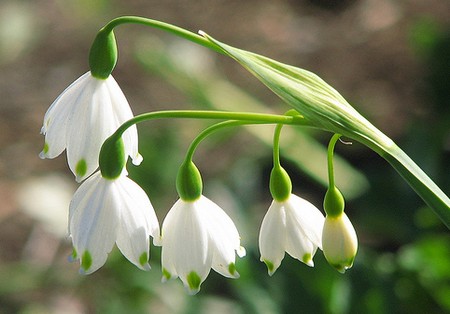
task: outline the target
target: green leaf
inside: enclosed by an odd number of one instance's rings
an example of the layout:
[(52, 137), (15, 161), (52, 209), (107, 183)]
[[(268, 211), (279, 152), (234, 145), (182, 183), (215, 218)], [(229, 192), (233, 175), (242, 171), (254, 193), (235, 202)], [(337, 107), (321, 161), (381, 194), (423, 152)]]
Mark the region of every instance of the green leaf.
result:
[(410, 185), (425, 202), (440, 218), (449, 229), (450, 227), (450, 200), (434, 182), (412, 161), (410, 157), (397, 146), (393, 141), (374, 126), (359, 113), (332, 87), (315, 74), (305, 70), (281, 63), (260, 55), (226, 45), (202, 33), (204, 37), (208, 39), (225, 53), (237, 61), (282, 99), (318, 127), (324, 130), (344, 135), (364, 144), (376, 152), (390, 163)]

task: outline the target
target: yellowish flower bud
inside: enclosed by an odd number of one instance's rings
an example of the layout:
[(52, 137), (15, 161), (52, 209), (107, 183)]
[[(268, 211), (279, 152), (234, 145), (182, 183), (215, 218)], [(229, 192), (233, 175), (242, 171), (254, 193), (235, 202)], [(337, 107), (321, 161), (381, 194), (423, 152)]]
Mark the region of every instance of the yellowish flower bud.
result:
[(328, 263), (342, 273), (343, 273), (348, 269), (352, 267), (355, 256), (356, 256), (358, 245), (357, 235), (353, 226), (345, 213), (332, 217), (328, 215), (326, 216), (322, 235), (322, 241), (323, 251)]

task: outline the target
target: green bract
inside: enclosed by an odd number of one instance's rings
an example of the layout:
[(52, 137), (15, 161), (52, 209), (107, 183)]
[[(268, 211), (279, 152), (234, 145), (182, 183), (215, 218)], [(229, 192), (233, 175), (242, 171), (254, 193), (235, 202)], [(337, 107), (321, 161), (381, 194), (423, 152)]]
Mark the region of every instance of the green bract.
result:
[(426, 202), (450, 229), (450, 200), (442, 191), (411, 159), (408, 155), (404, 152), (390, 139), (375, 127), (352, 107), (337, 91), (316, 75), (308, 71), (279, 62), (257, 54), (229, 46), (214, 39), (204, 33), (200, 32), (214, 47), (236, 60), (244, 67), (287, 103), (294, 108), (307, 120), (316, 127), (354, 139), (366, 145), (388, 161), (402, 176), (425, 202)]
[(91, 74), (96, 78), (101, 79), (105, 79), (109, 77), (115, 66), (117, 62), (118, 55), (117, 46), (115, 38), (113, 31), (101, 29), (98, 33), (91, 47), (89, 55), (89, 63)]
[(121, 137), (111, 136), (105, 140), (101, 148), (99, 158), (99, 165), (102, 177), (108, 179), (114, 179), (118, 178), (121, 174), (126, 163), (126, 158), (124, 145), (123, 141)]

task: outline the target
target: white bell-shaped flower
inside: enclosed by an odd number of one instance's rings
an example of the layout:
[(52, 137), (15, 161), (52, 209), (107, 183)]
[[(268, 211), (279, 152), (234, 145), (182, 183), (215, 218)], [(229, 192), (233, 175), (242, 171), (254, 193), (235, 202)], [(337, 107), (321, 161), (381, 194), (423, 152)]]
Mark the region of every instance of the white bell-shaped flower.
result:
[[(105, 79), (99, 79), (92, 76), (88, 71), (68, 87), (53, 103), (46, 112), (41, 133), (45, 135), (45, 142), (44, 149), (40, 154), (40, 158), (55, 158), (66, 149), (69, 166), (74, 175), (79, 183), (94, 172), (98, 166), (98, 159), (101, 146), (105, 139), (111, 135), (122, 123), (132, 118), (133, 114), (127, 101), (119, 86), (111, 75)], [(138, 151), (138, 138), (136, 128), (133, 124), (123, 135), (126, 154), (131, 157), (135, 165), (139, 165), (142, 159)]]
[(211, 268), (225, 277), (238, 278), (239, 276), (235, 266), (235, 252), (240, 257), (245, 256), (245, 250), (240, 244), (240, 237), (232, 220), (218, 205), (202, 195), (196, 200), (192, 201), (178, 200), (168, 213), (163, 223), (161, 240), (162, 252), (163, 281), (174, 278), (180, 277), (190, 294), (196, 294), (200, 289), (200, 285), (207, 277)]
[(86, 274), (94, 272), (104, 264), (115, 243), (126, 258), (138, 267), (144, 270), (151, 269), (148, 263), (149, 255), (149, 236), (159, 238), (159, 226), (155, 212), (145, 192), (134, 182), (125, 175), (126, 170), (118, 178), (111, 180), (102, 177), (99, 170), (85, 181), (76, 191), (70, 204), (69, 221), (69, 233), (72, 239), (74, 248), (73, 259), (80, 259), (81, 266), (80, 272)]
[(352, 267), (358, 248), (358, 241), (355, 229), (346, 214), (343, 212), (336, 216), (327, 215), (325, 221), (323, 229), (323, 251), (326, 258), (330, 265), (331, 265), (340, 272), (343, 273), (348, 269)]
[(286, 252), (293, 257), (310, 266), (314, 265), (312, 259), (317, 249), (322, 247), (322, 230), (325, 218), (318, 208), (309, 202), (293, 194), (291, 194), (286, 200), (282, 201), (274, 200), (268, 210), (263, 220), (260, 231), (259, 238), (259, 245), (261, 256), (261, 261), (265, 262), (268, 268), (269, 275), (272, 275), (280, 265)]

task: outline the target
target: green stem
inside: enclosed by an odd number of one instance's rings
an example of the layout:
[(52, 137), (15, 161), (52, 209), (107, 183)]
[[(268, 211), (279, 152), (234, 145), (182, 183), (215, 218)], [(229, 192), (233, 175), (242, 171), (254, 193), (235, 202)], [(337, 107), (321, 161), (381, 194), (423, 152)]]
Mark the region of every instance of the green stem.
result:
[(328, 172), (329, 184), (329, 188), (334, 188), (335, 186), (334, 174), (333, 157), (335, 145), (341, 136), (340, 134), (334, 134), (329, 143), (328, 148)]
[(248, 124), (260, 124), (265, 122), (240, 121), (232, 120), (228, 120), (213, 125), (205, 129), (194, 139), (188, 149), (185, 159), (181, 165), (177, 175), (176, 185), (179, 196), (185, 201), (195, 201), (201, 197), (203, 188), (203, 184), (200, 172), (193, 162), (192, 160), (196, 149), (201, 142), (207, 137), (220, 129), (227, 127), (238, 126)]
[(292, 183), (290, 178), (288, 174), (285, 170), (281, 165), (280, 160), (280, 137), (283, 124), (277, 124), (274, 132), (273, 145), (273, 167), (270, 175), (269, 188), (272, 196), (275, 201), (281, 202), (286, 201), (290, 196), (292, 192)]
[(197, 34), (176, 26), (170, 24), (155, 20), (142, 17), (130, 16), (122, 16), (112, 20), (103, 27), (102, 30), (103, 31), (111, 32), (116, 26), (123, 24), (138, 24), (152, 27), (163, 30), (185, 39), (208, 48), (217, 52), (224, 54), (224, 52), (215, 45), (205, 38)]
[(207, 128), (200, 133), (191, 143), (187, 151), (186, 156), (184, 162), (191, 162), (193, 158), (195, 151), (200, 143), (207, 137), (216, 131), (223, 128), (237, 126), (253, 124), (262, 124), (266, 122), (257, 122), (249, 121), (241, 120), (243, 121), (235, 120), (222, 121), (224, 122), (217, 123)]
[(281, 132), (283, 125), (284, 124), (277, 124), (277, 125), (274, 132), (273, 145), (273, 161), (274, 167), (281, 167), (280, 160), (280, 150), (279, 145)]
[(206, 110), (167, 110), (163, 111), (155, 111), (138, 115), (125, 122), (118, 128), (114, 134), (114, 136), (120, 136), (132, 125), (145, 121), (154, 119), (169, 118), (184, 118), (201, 119), (224, 120), (233, 120), (246, 121), (246, 124), (256, 123), (267, 124), (287, 124), (294, 125), (311, 126), (305, 118), (299, 115), (295, 116), (290, 116), (269, 114), (265, 114), (245, 112), (210, 111)]

